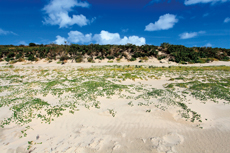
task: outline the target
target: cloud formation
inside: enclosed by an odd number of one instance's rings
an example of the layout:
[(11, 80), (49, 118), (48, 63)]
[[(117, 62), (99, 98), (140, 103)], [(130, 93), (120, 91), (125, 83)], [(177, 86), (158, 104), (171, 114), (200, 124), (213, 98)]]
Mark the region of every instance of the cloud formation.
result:
[(152, 23), (149, 24), (145, 27), (145, 31), (154, 31), (163, 30), (167, 30), (173, 27), (178, 21), (178, 18), (177, 20), (176, 15), (170, 14), (167, 14), (160, 16), (158, 22), (157, 20), (154, 24)]
[(180, 39), (188, 39), (198, 36), (199, 34), (203, 34), (206, 32), (204, 31), (200, 31), (198, 32), (190, 32), (192, 33), (185, 32), (179, 35), (180, 37)]
[(124, 38), (120, 38), (120, 37), (119, 33), (110, 33), (107, 31), (102, 30), (100, 34), (96, 34), (94, 35), (93, 40), (97, 42), (95, 43), (102, 44), (111, 44), (124, 45), (128, 43), (134, 44), (140, 46), (140, 45), (144, 45), (146, 42), (145, 38), (136, 36), (128, 36), (130, 37), (124, 36)]
[(68, 34), (69, 37), (67, 39), (63, 37), (59, 36), (55, 37), (57, 38), (55, 41), (56, 44), (64, 44), (64, 40), (65, 42), (67, 40), (68, 42), (75, 43), (85, 44), (94, 42), (94, 43), (102, 45), (107, 44), (109, 44), (124, 45), (128, 43), (138, 45), (138, 46), (146, 44), (146, 42), (145, 38), (136, 36), (128, 36), (130, 37), (125, 36), (122, 38), (121, 38), (119, 33), (111, 33), (107, 31), (102, 30), (100, 33), (101, 34), (95, 34), (93, 37), (91, 33), (89, 34), (84, 34), (78, 31), (70, 31)]
[(78, 2), (78, 0), (51, 0), (49, 4), (44, 7), (43, 9), (48, 16), (44, 18), (44, 19), (43, 23), (46, 24), (55, 25), (59, 25), (60, 28), (68, 27), (73, 25), (76, 24), (82, 27), (90, 23), (90, 21), (83, 15), (82, 14), (78, 15), (69, 16), (69, 12), (73, 11), (72, 8), (77, 7), (89, 8), (89, 3), (85, 2)]
[(224, 23), (226, 23), (230, 22), (230, 18), (228, 16), (226, 19), (225, 17)]
[(55, 40), (55, 44), (60, 44), (58, 45), (65, 44), (66, 41), (67, 43), (67, 39), (65, 39), (65, 38), (58, 35), (58, 36), (55, 37), (58, 39)]
[(92, 36), (91, 32), (90, 34), (87, 34), (85, 35), (78, 31), (71, 31), (67, 34), (69, 35), (68, 40), (73, 43), (82, 43), (80, 44), (88, 43), (92, 41)]
[(226, 2), (230, 0), (185, 0), (184, 4), (187, 5), (192, 5), (200, 3), (210, 3), (214, 4), (218, 2)]
[(190, 33), (186, 32), (184, 33), (183, 33), (179, 35), (181, 39), (187, 39), (192, 38), (196, 36), (197, 36), (197, 32), (194, 32)]
[(29, 44), (24, 41), (20, 41), (16, 44), (21, 45), (23, 45), (27, 46)]
[(11, 31), (6, 31), (0, 28), (0, 35), (6, 35), (10, 34), (17, 35), (17, 34)]
[(207, 43), (204, 47), (212, 47), (212, 44), (211, 43)]

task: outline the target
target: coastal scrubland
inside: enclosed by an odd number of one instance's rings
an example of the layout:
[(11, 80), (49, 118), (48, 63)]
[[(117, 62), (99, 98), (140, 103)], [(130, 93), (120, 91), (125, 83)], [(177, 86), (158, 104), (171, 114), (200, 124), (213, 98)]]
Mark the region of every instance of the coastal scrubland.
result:
[(160, 46), (148, 45), (137, 46), (132, 44), (120, 45), (101, 45), (97, 44), (83, 45), (74, 44), (58, 45), (54, 44), (44, 45), (43, 44), (39, 45), (34, 43), (30, 43), (29, 46), (19, 45), (21, 46), (7, 45), (0, 45), (0, 61), (5, 61), (10, 63), (8, 64), (13, 64), (19, 62), (26, 61), (24, 60), (33, 61), (37, 61), (42, 59), (46, 59), (47, 61), (52, 62), (52, 60), (59, 60), (63, 64), (68, 60), (78, 63), (85, 62), (89, 62), (93, 63), (97, 60), (100, 61), (106, 59), (110, 60), (109, 62), (117, 61), (118, 63), (123, 57), (128, 61), (133, 61), (144, 62), (151, 58), (155, 58), (159, 60), (165, 59), (168, 61), (185, 64), (192, 63), (208, 63), (214, 61), (229, 61), (230, 49), (221, 48), (201, 47), (186, 47), (182, 45), (175, 45), (167, 43), (162, 43)]

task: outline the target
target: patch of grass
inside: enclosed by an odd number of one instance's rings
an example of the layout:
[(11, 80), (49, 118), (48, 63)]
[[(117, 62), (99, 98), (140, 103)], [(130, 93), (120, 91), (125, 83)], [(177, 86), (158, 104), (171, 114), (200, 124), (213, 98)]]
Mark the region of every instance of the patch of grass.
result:
[(128, 104), (129, 106), (133, 107), (134, 105), (131, 100)]
[(182, 109), (187, 110), (188, 109), (187, 105), (183, 103), (179, 102), (177, 103)]
[(187, 88), (187, 85), (184, 83), (177, 83), (176, 86), (179, 87), (183, 88)]
[(186, 112), (184, 112), (180, 115), (185, 118), (190, 118), (189, 112), (190, 113), (192, 113), (192, 117), (191, 117), (190, 121), (193, 122), (196, 120), (200, 122), (202, 122), (200, 119), (201, 117), (197, 112), (193, 111), (190, 109), (187, 108), (189, 107), (185, 104), (181, 102), (177, 102), (177, 104)]
[[(34, 111), (40, 110), (46, 106), (47, 106), (51, 105), (47, 103), (38, 98), (34, 99), (31, 99), (25, 102), (22, 102), (18, 104), (13, 105), (10, 109), (11, 109), (13, 113), (11, 117), (3, 120), (1, 123), (1, 127), (5, 127), (3, 126), (8, 125), (12, 122), (16, 122), (16, 123), (21, 125), (26, 124), (33, 121), (32, 120), (34, 117), (35, 119), (35, 114), (33, 114), (33, 110)], [(20, 100), (22, 99), (17, 99)]]
[(119, 62), (120, 62), (121, 58), (116, 58), (116, 61)]
[(114, 118), (117, 112), (112, 109), (108, 109), (109, 112)]
[(146, 56), (144, 57), (140, 57), (140, 60), (145, 61), (145, 62), (148, 61), (148, 57)]
[(98, 109), (100, 109), (100, 102), (98, 100), (97, 102), (93, 102), (93, 106)]
[(174, 86), (172, 83), (167, 85), (166, 84), (165, 88), (173, 88)]

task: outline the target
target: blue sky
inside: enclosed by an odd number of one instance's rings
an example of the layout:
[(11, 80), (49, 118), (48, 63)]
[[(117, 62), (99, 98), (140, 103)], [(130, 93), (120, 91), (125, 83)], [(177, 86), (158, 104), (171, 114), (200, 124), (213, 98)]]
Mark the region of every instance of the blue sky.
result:
[(159, 45), (164, 42), (172, 44), (177, 44), (184, 45), (188, 47), (199, 46), (208, 46), (215, 47), (230, 48), (230, 0), (86, 0), (0, 0), (0, 45), (10, 45), (8, 44), (18, 45), (22, 44), (27, 45), (32, 42), (39, 44), (49, 44), (51, 43), (62, 44), (66, 42), (78, 44), (125, 44), (130, 43), (138, 45), (150, 44), (155, 45)]

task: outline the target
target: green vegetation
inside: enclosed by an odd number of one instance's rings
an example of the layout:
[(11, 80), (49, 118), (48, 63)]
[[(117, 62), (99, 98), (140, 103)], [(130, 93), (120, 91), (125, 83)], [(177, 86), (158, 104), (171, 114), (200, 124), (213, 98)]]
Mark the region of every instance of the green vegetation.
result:
[[(96, 56), (96, 58), (101, 60), (106, 58), (110, 60), (115, 59), (120, 59), (123, 57), (130, 61), (134, 61), (138, 58), (140, 58), (140, 61), (147, 61), (149, 57), (155, 57), (159, 60), (166, 58), (169, 58), (169, 61), (173, 61), (184, 64), (188, 63), (204, 63), (211, 62), (215, 60), (229, 61), (230, 49), (219, 48), (203, 47), (194, 47), (190, 48), (180, 45), (172, 45), (168, 43), (162, 43), (160, 47), (152, 45), (146, 45), (138, 46), (130, 44), (124, 45), (100, 45), (96, 44), (84, 45), (73, 44), (69, 45), (57, 45), (53, 44), (47, 45), (38, 45), (34, 43), (30, 43), (29, 46), (0, 45), (0, 60), (4, 60), (8, 62), (13, 61), (12, 64), (16, 62), (21, 61), (24, 59), (31, 61), (36, 61), (39, 59), (43, 59), (47, 58), (49, 61), (55, 59), (60, 59), (60, 61), (64, 61), (68, 59), (74, 60), (79, 63), (83, 61), (83, 56), (88, 55), (88, 62), (94, 62), (93, 56)], [(159, 51), (163, 53), (162, 55), (158, 55)], [(130, 55), (129, 57), (127, 53)]]
[(229, 61), (230, 51), (230, 49), (215, 48), (207, 47), (198, 47), (188, 48), (184, 46), (180, 45), (168, 45), (167, 51), (166, 51), (171, 57), (171, 61), (174, 61), (178, 63), (190, 62), (191, 63), (204, 63), (212, 61), (215, 59), (217, 60), (228, 61)]
[[(179, 66), (163, 67), (143, 66), (139, 65), (133, 66), (118, 66), (120, 65), (84, 68), (74, 67), (60, 67), (58, 70), (53, 67), (43, 68), (19, 68), (10, 64), (9, 66), (0, 67), (0, 107), (8, 107), (12, 112), (11, 116), (2, 120), (0, 124), (2, 128), (12, 123), (24, 126), (26, 130), (22, 130), (22, 137), (27, 137), (26, 132), (28, 125), (34, 119), (38, 119), (43, 123), (51, 124), (54, 119), (61, 116), (66, 112), (74, 114), (81, 110), (82, 106), (88, 109), (100, 109), (102, 105), (98, 97), (105, 97), (109, 99), (116, 94), (120, 99), (124, 99), (129, 101), (126, 105), (130, 106), (130, 110), (134, 107), (144, 107), (145, 111), (149, 113), (153, 111), (152, 106), (164, 111), (171, 107), (177, 107), (181, 111), (177, 112), (185, 119), (195, 123), (202, 122), (202, 116), (195, 111), (191, 109), (188, 101), (187, 96), (191, 96), (203, 102), (213, 102), (217, 103), (222, 102), (226, 104), (230, 104), (230, 67), (226, 66), (189, 67)], [(162, 77), (166, 77), (167, 83), (165, 83), (161, 89), (154, 88), (154, 85), (138, 83), (135, 81), (146, 80), (156, 81)], [(113, 117), (116, 117), (117, 113), (114, 109), (106, 108)], [(45, 98), (51, 96), (57, 100), (49, 101)], [(126, 80), (133, 82), (125, 85), (121, 83)]]
[(117, 112), (112, 109), (108, 109), (109, 112), (114, 118)]

